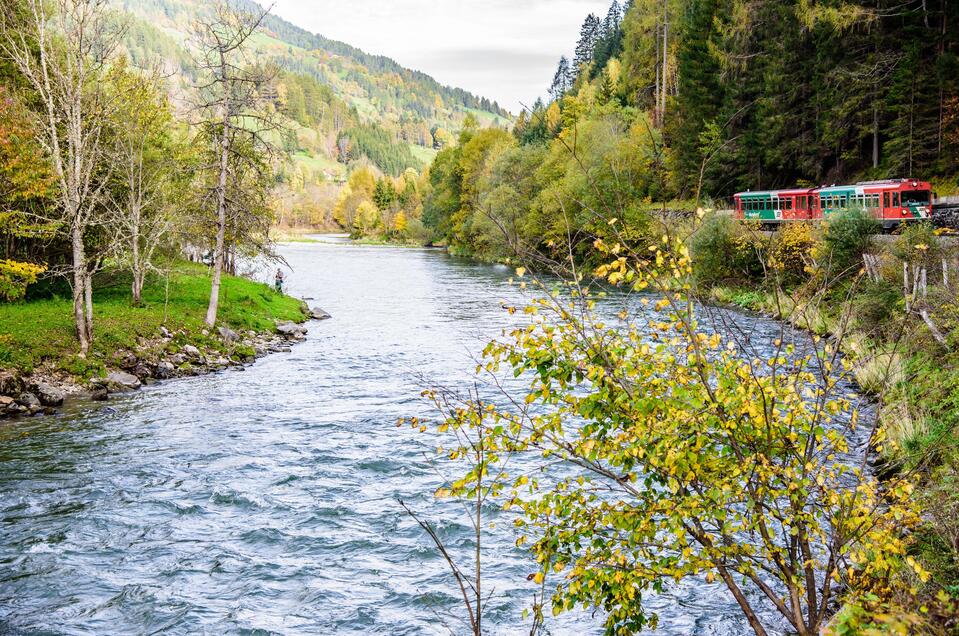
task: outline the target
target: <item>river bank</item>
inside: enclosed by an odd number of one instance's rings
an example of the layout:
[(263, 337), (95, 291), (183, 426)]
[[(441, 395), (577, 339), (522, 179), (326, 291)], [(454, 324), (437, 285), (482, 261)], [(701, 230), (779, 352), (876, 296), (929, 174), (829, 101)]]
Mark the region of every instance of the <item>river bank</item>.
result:
[(150, 382), (205, 374), (245, 365), (269, 353), (287, 350), (290, 344), (303, 338), (307, 329), (299, 325), (312, 317), (321, 318), (323, 311), (312, 312), (301, 300), (277, 293), (268, 286), (242, 277), (224, 276), (218, 327), (210, 330), (203, 323), (209, 291), (209, 278), (203, 265), (181, 262), (173, 266), (168, 277), (154, 279), (144, 290), (141, 306), (131, 305), (128, 288), (119, 280), (96, 291), (93, 301), (98, 330), (89, 356), (79, 357), (73, 335), (69, 299), (54, 297), (0, 305), (0, 418), (50, 413), (74, 397), (104, 400), (111, 394), (135, 390)]

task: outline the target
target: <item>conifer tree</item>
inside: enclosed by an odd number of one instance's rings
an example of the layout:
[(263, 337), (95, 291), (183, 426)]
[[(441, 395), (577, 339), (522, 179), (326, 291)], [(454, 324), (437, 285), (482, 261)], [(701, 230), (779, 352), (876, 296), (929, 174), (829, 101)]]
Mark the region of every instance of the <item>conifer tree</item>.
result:
[(584, 69), (589, 67), (593, 60), (596, 44), (600, 36), (601, 23), (599, 18), (595, 14), (590, 13), (585, 20), (581, 28), (579, 41), (575, 49), (574, 65), (574, 69), (577, 76), (582, 73)]
[(564, 56), (562, 56), (552, 82), (549, 92), (555, 101), (559, 99), (571, 88), (573, 82), (572, 71), (569, 64), (569, 60)]

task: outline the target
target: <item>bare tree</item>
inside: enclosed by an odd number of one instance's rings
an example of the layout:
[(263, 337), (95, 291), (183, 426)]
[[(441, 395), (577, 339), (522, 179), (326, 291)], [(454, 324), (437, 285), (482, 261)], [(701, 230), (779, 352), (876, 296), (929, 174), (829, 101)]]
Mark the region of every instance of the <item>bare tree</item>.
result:
[(81, 355), (87, 355), (93, 338), (92, 276), (101, 260), (89, 254), (85, 242), (89, 231), (101, 221), (104, 209), (103, 200), (111, 169), (106, 133), (120, 96), (109, 90), (103, 81), (123, 35), (123, 27), (111, 17), (106, 0), (23, 0), (22, 4), (6, 3), (0, 11), (0, 54), (9, 59), (22, 76), (40, 104), (35, 121), (38, 140), (50, 156), (55, 175), (58, 203), (57, 219), (69, 234), (72, 260), (68, 270), (73, 288), (73, 311)]
[(270, 157), (275, 150), (264, 134), (278, 128), (264, 107), (263, 89), (273, 80), (276, 72), (248, 59), (246, 45), (270, 10), (248, 12), (237, 8), (225, 0), (219, 0), (213, 8), (212, 17), (205, 21), (199, 20), (194, 24), (193, 37), (197, 53), (196, 65), (203, 80), (197, 87), (200, 101), (196, 110), (201, 114), (200, 126), (207, 136), (213, 159), (207, 167), (212, 178), (204, 199), (204, 207), (215, 212), (215, 231), (211, 293), (206, 319), (208, 325), (213, 326), (216, 321), (222, 272), (230, 261), (231, 237), (234, 246), (240, 239), (252, 236), (252, 228), (259, 227), (268, 207), (265, 202)]

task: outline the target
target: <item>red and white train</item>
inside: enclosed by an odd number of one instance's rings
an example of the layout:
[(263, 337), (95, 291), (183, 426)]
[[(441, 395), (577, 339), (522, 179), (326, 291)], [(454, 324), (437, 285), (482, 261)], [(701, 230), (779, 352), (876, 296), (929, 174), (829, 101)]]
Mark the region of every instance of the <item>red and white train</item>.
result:
[(891, 179), (887, 180), (862, 182), (852, 185), (836, 185), (813, 188), (799, 188), (771, 191), (742, 192), (734, 196), (737, 218), (771, 224), (794, 221), (827, 219), (832, 215), (848, 210), (862, 210), (873, 216), (888, 229), (907, 222), (931, 219), (933, 200), (932, 189), (930, 183), (912, 179)]

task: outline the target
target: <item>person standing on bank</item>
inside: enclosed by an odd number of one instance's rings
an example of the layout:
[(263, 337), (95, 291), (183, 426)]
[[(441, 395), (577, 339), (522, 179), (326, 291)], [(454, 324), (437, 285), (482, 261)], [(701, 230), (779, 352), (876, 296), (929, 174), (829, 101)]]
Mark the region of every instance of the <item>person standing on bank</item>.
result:
[(275, 277), (275, 288), (278, 293), (283, 293), (284, 275), (281, 269), (278, 268)]

